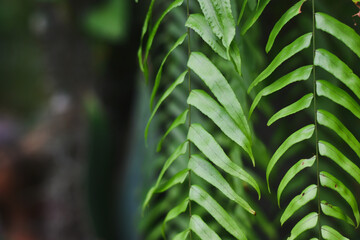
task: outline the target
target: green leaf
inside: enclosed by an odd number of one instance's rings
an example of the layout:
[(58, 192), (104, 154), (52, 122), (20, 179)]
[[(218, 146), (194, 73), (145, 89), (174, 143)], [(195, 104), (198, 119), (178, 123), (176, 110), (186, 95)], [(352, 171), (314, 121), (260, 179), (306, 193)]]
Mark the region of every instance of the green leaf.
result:
[(169, 211), (166, 216), (164, 222), (163, 220), (162, 231), (163, 236), (165, 239), (165, 231), (166, 223), (179, 216), (180, 214), (185, 212), (188, 206), (189, 202), (189, 198), (186, 198), (178, 205)]
[(253, 26), (260, 16), (270, 1), (271, 0), (263, 0), (265, 1), (261, 1), (260, 6), (258, 1), (258, 6), (256, 10), (252, 16), (248, 19), (247, 20), (244, 25), (241, 29), (241, 34), (244, 35), (245, 35), (248, 30)]
[(321, 233), (324, 240), (351, 240), (341, 235), (339, 232), (328, 226), (325, 225), (321, 227)]
[(295, 144), (303, 141), (307, 139), (311, 138), (314, 132), (315, 126), (312, 124), (304, 127), (298, 130), (289, 136), (280, 146), (276, 151), (270, 160), (267, 167), (266, 174), (268, 189), (270, 193), (269, 178), (270, 174), (274, 166), (280, 158), (289, 148)]
[(251, 144), (249, 140), (240, 129), (234, 121), (222, 107), (211, 97), (203, 90), (192, 90), (190, 94), (187, 102), (198, 109), (204, 114), (210, 118), (226, 135), (244, 149), (249, 155), (253, 162), (253, 166), (255, 164), (254, 158), (252, 153)]
[(353, 221), (350, 217), (346, 215), (346, 213), (342, 211), (343, 210), (338, 207), (334, 206), (330, 204), (325, 201), (321, 201), (321, 209), (324, 214), (328, 216), (333, 217), (338, 219), (343, 220), (351, 225), (355, 227), (355, 225)]
[(163, 143), (168, 134), (174, 129), (179, 126), (185, 124), (187, 119), (188, 109), (187, 109), (177, 117), (170, 126), (166, 132), (162, 137), (159, 142), (157, 146), (157, 151), (159, 152), (161, 150), (162, 146)]
[(233, 218), (226, 212), (222, 206), (218, 203), (205, 191), (200, 187), (193, 184), (190, 189), (189, 197), (190, 195), (190, 200), (194, 201), (204, 208), (208, 212), (215, 218), (218, 223), (222, 226), (232, 235), (237, 239), (247, 239), (243, 232), (240, 229)]
[(278, 204), (280, 208), (280, 198), (283, 191), (289, 182), (301, 171), (306, 168), (313, 166), (314, 163), (316, 159), (316, 156), (312, 156), (314, 157), (307, 159), (303, 159), (299, 161), (289, 169), (285, 175), (282, 179), (279, 185), (277, 193)]
[(157, 91), (159, 87), (162, 75), (162, 73), (163, 67), (166, 61), (169, 56), (176, 48), (182, 44), (187, 36), (187, 34), (185, 34), (181, 36), (174, 44), (164, 58), (160, 66), (156, 76), (150, 100), (150, 109), (153, 110), (153, 106)]
[(333, 75), (345, 85), (360, 99), (360, 78), (356, 75), (353, 72), (348, 66), (335, 55), (331, 53), (324, 49), (318, 49), (315, 54), (314, 65), (319, 66)]
[(299, 221), (294, 227), (291, 232), (291, 236), (287, 238), (289, 239), (287, 240), (295, 240), (299, 235), (308, 230), (313, 228), (317, 225), (318, 219), (318, 213), (312, 212)]
[(143, 211), (150, 201), (152, 197), (156, 191), (166, 171), (175, 160), (180, 156), (186, 153), (188, 148), (188, 141), (185, 141), (185, 142), (178, 146), (168, 159), (166, 160), (155, 184), (148, 192), (145, 199), (142, 207)]
[[(158, 20), (155, 23), (149, 34), (149, 36), (146, 45), (144, 56), (143, 64), (145, 72), (147, 72), (147, 61), (150, 51), (152, 44), (158, 29), (161, 23), (167, 14), (177, 7), (181, 6), (184, 0), (174, 0), (162, 13)], [(145, 74), (145, 76), (148, 76), (148, 74)]]
[[(147, 11), (144, 23), (142, 29), (141, 37), (140, 41), (140, 45), (138, 51), (138, 55), (139, 65), (142, 72), (144, 72), (145, 71), (143, 63), (143, 55), (142, 50), (143, 52), (143, 47), (142, 47), (145, 35), (147, 33), (148, 29), (149, 22), (151, 17), (152, 13), (153, 6), (155, 2), (155, 0), (151, 0), (148, 11)], [(147, 76), (145, 78), (147, 81)]]
[(356, 154), (360, 157), (360, 144), (359, 142), (349, 130), (342, 124), (340, 120), (339, 120), (332, 114), (324, 110), (318, 110), (317, 115), (317, 119), (318, 123), (329, 128), (335, 132), (353, 149)]
[(217, 234), (217, 233), (210, 228), (198, 215), (192, 215), (190, 220), (190, 224), (189, 225), (191, 230), (195, 232), (202, 240), (221, 240), (221, 239)]
[(285, 210), (282, 215), (280, 221), (282, 226), (298, 209), (299, 209), (303, 206), (307, 204), (307, 203), (315, 198), (317, 194), (317, 185), (313, 184), (309, 186), (300, 194), (295, 197), (294, 197)]
[(251, 116), (253, 111), (260, 101), (262, 97), (267, 96), (275, 92), (280, 90), (285, 87), (293, 83), (300, 81), (307, 80), (309, 77), (312, 71), (312, 67), (310, 64), (309, 66), (305, 66), (297, 69), (287, 74), (274, 82), (260, 91), (256, 96), (252, 104), (250, 109), (249, 116)]
[(186, 240), (189, 234), (190, 230), (188, 229), (184, 230), (184, 231), (179, 233), (176, 235), (175, 236), (173, 239), (174, 240)]
[(188, 168), (192, 170), (195, 174), (202, 178), (222, 192), (226, 197), (235, 202), (245, 209), (245, 210), (254, 215), (256, 214), (255, 212), (246, 201), (242, 198), (234, 191), (230, 185), (214, 166), (207, 161), (201, 157), (197, 155), (192, 155), (189, 162)]
[(228, 59), (225, 47), (222, 44), (217, 37), (212, 31), (211, 27), (208, 24), (205, 18), (202, 14), (191, 14), (187, 20), (185, 26), (190, 28), (194, 30), (214, 51), (215, 52), (220, 56), (225, 59)]
[(237, 21), (237, 25), (239, 25), (243, 16), (244, 12), (248, 2), (248, 0), (244, 0), (242, 4), (241, 10)]
[(235, 41), (233, 41), (230, 46), (229, 53), (231, 62), (232, 62), (235, 69), (240, 76), (242, 75), (242, 68), (241, 70), (242, 62), (240, 52), (240, 51)]
[(208, 23), (217, 37), (222, 40), (224, 46), (227, 50), (235, 36), (235, 23), (232, 14), (231, 5), (230, 0), (198, 0), (203, 13)]
[(309, 107), (313, 99), (313, 94), (311, 93), (309, 93), (294, 103), (280, 110), (272, 116), (269, 120), (267, 124), (269, 126), (275, 122), (276, 121), (280, 119), (296, 113), (305, 109)]
[(235, 121), (243, 132), (247, 134), (245, 135), (250, 139), (251, 135), (249, 126), (246, 117), (240, 104), (234, 92), (225, 78), (212, 62), (203, 54), (199, 52), (192, 52), (188, 62), (188, 66), (199, 76), (210, 89), (217, 99), (224, 107), (229, 114)]
[(296, 16), (301, 13), (301, 8), (303, 4), (306, 0), (302, 0), (300, 1), (287, 10), (277, 22), (271, 32), (269, 36), (268, 41), (266, 47), (266, 52), (268, 53), (270, 51), (277, 36), (285, 24), (289, 22), (290, 20)]
[(293, 42), (282, 49), (280, 52), (268, 66), (264, 71), (260, 73), (256, 79), (252, 82), (248, 89), (248, 93), (257, 85), (268, 77), (273, 72), (284, 62), (299, 52), (309, 47), (311, 42), (312, 37), (312, 33), (307, 33), (298, 38)]
[(336, 86), (326, 81), (322, 80), (317, 80), (316, 83), (316, 87), (317, 93), (319, 96), (323, 96), (328, 98), (334, 102), (342, 106), (347, 109), (355, 115), (356, 117), (360, 119), (360, 106), (347, 92)]
[(325, 156), (329, 158), (335, 162), (340, 167), (350, 175), (360, 184), (360, 171), (359, 167), (350, 160), (345, 156), (335, 147), (331, 144), (325, 141), (319, 141), (318, 145), (319, 147), (319, 153), (323, 156)]
[(164, 93), (159, 100), (154, 109), (149, 119), (145, 129), (145, 135), (144, 133), (145, 139), (147, 142), (147, 138), (150, 124), (155, 115), (157, 111), (161, 105), (166, 99), (174, 90), (178, 85), (182, 84), (184, 80), (187, 73), (187, 71), (185, 71), (174, 81)]
[(188, 169), (184, 169), (176, 174), (163, 184), (159, 185), (156, 191), (158, 193), (164, 192), (165, 191), (178, 184), (183, 183), (188, 175), (189, 170)]
[(323, 171), (321, 172), (320, 173), (320, 182), (323, 187), (327, 187), (337, 192), (351, 207), (353, 211), (356, 221), (356, 225), (358, 228), (360, 217), (360, 216), (357, 203), (355, 198), (351, 191), (340, 181), (329, 173)]
[(192, 124), (189, 130), (188, 135), (188, 139), (195, 144), (198, 149), (212, 162), (217, 166), (222, 169), (229, 174), (242, 180), (250, 184), (257, 191), (260, 199), (260, 190), (258, 185), (254, 178), (243, 169), (239, 166), (230, 160), (221, 147), (215, 140), (201, 125), (197, 124)]
[(316, 24), (316, 28), (317, 28), (326, 32), (330, 34), (336, 38), (341, 41), (347, 46), (360, 58), (360, 37), (356, 32), (355, 30), (348, 26), (342, 23), (336, 19), (324, 13), (319, 12), (315, 14)]

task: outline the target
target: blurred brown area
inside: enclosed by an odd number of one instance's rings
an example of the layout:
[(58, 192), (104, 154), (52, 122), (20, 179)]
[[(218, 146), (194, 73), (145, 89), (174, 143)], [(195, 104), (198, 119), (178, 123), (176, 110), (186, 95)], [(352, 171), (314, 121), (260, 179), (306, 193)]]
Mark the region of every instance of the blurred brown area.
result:
[[(136, 54), (139, 38), (139, 25), (142, 19), (130, 20), (130, 16), (136, 11), (133, 1), (113, 0), (58, 0), (50, 1), (0, 0), (0, 158), (0, 239), (21, 240), (122, 239), (116, 224), (118, 216), (116, 198), (118, 189), (117, 180), (126, 165), (127, 145), (127, 137), (131, 128), (130, 116), (132, 112), (137, 70)], [(105, 128), (106, 134), (97, 134)], [(95, 124), (101, 124), (100, 128), (94, 127)], [(100, 108), (94, 112), (94, 108)]]

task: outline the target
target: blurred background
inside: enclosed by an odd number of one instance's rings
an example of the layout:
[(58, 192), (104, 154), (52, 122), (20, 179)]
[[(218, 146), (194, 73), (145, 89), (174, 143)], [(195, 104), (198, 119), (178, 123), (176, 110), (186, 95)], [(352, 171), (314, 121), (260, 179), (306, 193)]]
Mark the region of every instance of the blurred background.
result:
[[(149, 216), (140, 224), (141, 214), (139, 210), (146, 191), (156, 177), (159, 161), (152, 143), (146, 150), (143, 137), (144, 127), (149, 116), (148, 100), (149, 90), (138, 68), (137, 54), (142, 24), (150, 1), (142, 1), (137, 4), (132, 0), (0, 0), (0, 240), (83, 240), (144, 239), (144, 235), (151, 235), (156, 219), (160, 219), (164, 214)], [(263, 51), (267, 37), (278, 17), (293, 2), (283, 0), (275, 2), (284, 7), (266, 10), (258, 25), (250, 33), (246, 49), (241, 49), (247, 58), (248, 72), (247, 85), (280, 49), (301, 30), (308, 30), (311, 25), (308, 20), (299, 20), (286, 28), (287, 34), (277, 49), (268, 58)], [(180, 25), (168, 24), (160, 29), (166, 31), (157, 41), (152, 64), (158, 66), (166, 52), (162, 44), (168, 41), (171, 46), (171, 35), (182, 35), (185, 16), (183, 8), (170, 19), (180, 22)], [(267, 129), (264, 123), (259, 123), (259, 119), (273, 111), (272, 107), (262, 105), (263, 111), (255, 119), (257, 132), (261, 133), (262, 141), (273, 151), (286, 134), (281, 130), (275, 134), (273, 129)], [(342, 12), (358, 12), (352, 4), (339, 6), (338, 0), (318, 6), (332, 11), (333, 15), (350, 25), (354, 24), (350, 15), (343, 15)], [(279, 212), (273, 199), (273, 208), (267, 208), (268, 219), (276, 225), (268, 225), (262, 239), (279, 239), (279, 231), (270, 228), (279, 225), (273, 216), (274, 212)], [(347, 51), (342, 54), (354, 67), (358, 66)], [(259, 173), (262, 178), (268, 158), (264, 157)], [(177, 54), (177, 61), (186, 62), (186, 54)], [(318, 38), (320, 43), (331, 45), (331, 40)], [(270, 99), (279, 109), (279, 97)], [(151, 239), (160, 239), (158, 228)], [(151, 131), (159, 130), (160, 120)], [(334, 50), (340, 50), (343, 46), (334, 45)], [(293, 88), (292, 93), (302, 92), (297, 88)], [(291, 126), (298, 126), (300, 122), (292, 122)], [(177, 72), (169, 67), (166, 72)], [(159, 16), (159, 11), (155, 11), (155, 16)], [(298, 120), (307, 122), (307, 118)]]

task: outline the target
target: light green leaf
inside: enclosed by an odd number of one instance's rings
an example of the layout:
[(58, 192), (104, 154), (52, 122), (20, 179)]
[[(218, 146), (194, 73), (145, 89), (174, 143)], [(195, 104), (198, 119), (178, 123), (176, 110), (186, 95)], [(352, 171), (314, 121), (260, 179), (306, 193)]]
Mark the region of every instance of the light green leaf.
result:
[(244, 25), (241, 29), (241, 34), (244, 35), (245, 35), (248, 30), (253, 26), (260, 16), (270, 1), (271, 0), (265, 0), (261, 1), (260, 6), (258, 1), (258, 6), (256, 10), (252, 16), (248, 19), (247, 20)]
[(293, 42), (282, 49), (280, 52), (268, 66), (264, 71), (260, 73), (256, 79), (252, 82), (248, 89), (248, 93), (257, 85), (264, 80), (284, 62), (299, 52), (309, 47), (311, 42), (312, 37), (312, 33), (307, 33), (298, 38)]
[(351, 132), (343, 125), (339, 119), (338, 119), (332, 114), (324, 110), (318, 110), (317, 113), (317, 119), (318, 123), (331, 129), (339, 135), (354, 151), (360, 158), (360, 144), (359, 142)]
[(334, 206), (330, 204), (325, 201), (321, 201), (321, 209), (324, 214), (328, 216), (333, 217), (338, 219), (343, 220), (351, 225), (355, 227), (355, 225), (353, 221), (350, 217), (346, 215), (346, 213), (342, 211), (343, 210), (338, 207)]
[(325, 141), (319, 141), (318, 145), (319, 147), (319, 153), (323, 156), (325, 156), (329, 158), (335, 162), (340, 167), (350, 175), (360, 184), (360, 171), (359, 167), (350, 160), (345, 156), (335, 147), (331, 144)]
[(147, 66), (147, 62), (151, 47), (156, 34), (159, 27), (166, 15), (174, 9), (182, 5), (182, 4), (184, 0), (174, 0), (162, 13), (158, 20), (156, 21), (149, 34), (148, 39), (146, 45), (144, 56), (143, 63), (142, 63), (144, 67), (145, 77), (149, 76), (148, 75), (147, 70), (148, 72)]
[(308, 230), (313, 228), (317, 225), (318, 219), (318, 213), (312, 212), (300, 220), (294, 227), (291, 232), (291, 236), (286, 239), (289, 240), (294, 240), (302, 233)]
[(189, 170), (188, 169), (184, 169), (176, 174), (167, 181), (159, 186), (156, 191), (158, 193), (164, 192), (165, 191), (178, 184), (183, 183), (186, 178), (188, 175)]
[(257, 183), (252, 176), (239, 166), (230, 160), (221, 147), (215, 140), (201, 125), (197, 124), (192, 124), (189, 130), (188, 135), (188, 139), (196, 145), (196, 146), (209, 160), (229, 174), (242, 180), (250, 184), (257, 191), (260, 199), (260, 191), (259, 187)]
[(311, 93), (309, 93), (294, 103), (280, 110), (272, 116), (269, 120), (267, 124), (269, 126), (276, 121), (280, 119), (296, 113), (305, 109), (309, 107), (313, 99), (313, 94)]
[(188, 141), (185, 141), (185, 142), (178, 146), (168, 159), (166, 160), (155, 184), (148, 192), (144, 201), (144, 202), (142, 207), (143, 211), (150, 201), (152, 197), (156, 191), (166, 171), (175, 160), (180, 156), (186, 153), (187, 151), (188, 145)]
[(188, 229), (184, 230), (184, 231), (179, 233), (176, 235), (175, 236), (173, 239), (174, 240), (186, 240), (189, 234), (190, 230)]
[(189, 162), (188, 167), (190, 169), (197, 175), (202, 178), (222, 192), (226, 197), (235, 202), (245, 209), (245, 210), (254, 215), (256, 214), (255, 212), (246, 201), (242, 198), (234, 191), (230, 185), (214, 166), (207, 161), (201, 157), (197, 155), (192, 155)]
[(268, 189), (270, 193), (269, 178), (270, 174), (274, 166), (280, 158), (289, 148), (295, 144), (303, 141), (307, 139), (311, 138), (314, 132), (315, 126), (312, 124), (304, 127), (298, 130), (289, 136), (280, 146), (276, 151), (270, 160), (267, 167), (266, 174)]
[(228, 59), (225, 47), (222, 44), (217, 37), (212, 31), (211, 27), (208, 24), (205, 18), (202, 14), (191, 14), (187, 20), (185, 26), (190, 28), (194, 30), (210, 47), (224, 59)]
[(208, 23), (217, 37), (222, 40), (224, 46), (227, 50), (235, 36), (235, 23), (232, 14), (231, 5), (230, 0), (198, 0), (203, 13)]
[(333, 75), (345, 85), (360, 99), (360, 78), (356, 75), (353, 72), (348, 66), (335, 55), (324, 49), (317, 49), (315, 54), (314, 63), (317, 66), (319, 66)]
[(250, 142), (234, 121), (224, 109), (211, 97), (203, 90), (192, 90), (190, 94), (187, 102), (198, 109), (204, 114), (210, 118), (226, 135), (244, 149), (249, 155), (252, 160), (254, 166), (255, 164), (254, 158), (253, 156)]
[(301, 13), (301, 8), (303, 4), (306, 0), (301, 0), (293, 6), (287, 10), (277, 22), (271, 32), (269, 36), (268, 41), (266, 47), (266, 52), (268, 52), (270, 51), (277, 36), (285, 24), (289, 22), (290, 20), (296, 16)]
[(285, 210), (282, 215), (280, 221), (282, 226), (298, 209), (299, 209), (303, 206), (307, 204), (307, 203), (315, 198), (317, 194), (317, 185), (313, 184), (309, 186), (300, 194), (295, 197), (294, 197)]
[(341, 235), (339, 232), (328, 226), (325, 225), (321, 227), (321, 233), (324, 240), (351, 240)]
[(280, 208), (280, 198), (283, 191), (289, 182), (301, 171), (306, 168), (313, 166), (314, 163), (316, 159), (316, 156), (312, 156), (314, 157), (307, 159), (303, 159), (299, 161), (289, 169), (285, 175), (282, 179), (279, 185), (277, 193), (278, 204)]
[(225, 78), (212, 62), (203, 54), (199, 52), (192, 52), (188, 61), (188, 65), (205, 83), (210, 89), (217, 99), (224, 107), (229, 114), (235, 121), (243, 132), (247, 134), (246, 135), (250, 140), (251, 136), (250, 129), (245, 115), (241, 106), (234, 92)]
[(145, 129), (145, 135), (144, 133), (145, 139), (146, 142), (147, 140), (147, 138), (150, 124), (155, 115), (157, 111), (161, 105), (166, 99), (174, 90), (178, 85), (182, 84), (187, 73), (187, 71), (185, 71), (174, 81), (164, 93), (159, 100), (154, 109), (149, 119)]
[(174, 44), (164, 58), (160, 66), (156, 76), (150, 100), (150, 109), (153, 110), (153, 106), (157, 91), (159, 87), (162, 75), (162, 73), (163, 67), (166, 61), (169, 56), (176, 48), (182, 44), (187, 36), (187, 34), (185, 34), (181, 36)]
[(232, 235), (237, 239), (241, 240), (243, 239), (247, 239), (243, 232), (240, 229), (233, 218), (226, 212), (222, 206), (218, 203), (205, 191), (200, 187), (195, 185), (191, 185), (190, 192), (189, 194), (190, 200), (194, 201), (204, 208), (208, 212), (215, 218), (218, 223), (222, 226)]
[(166, 132), (162, 137), (159, 142), (157, 146), (157, 150), (159, 153), (160, 149), (161, 151), (162, 145), (165, 139), (172, 130), (181, 125), (185, 124), (187, 119), (188, 109), (187, 109), (177, 117), (170, 126)]
[(163, 236), (165, 239), (165, 231), (166, 223), (179, 216), (180, 214), (185, 212), (188, 206), (189, 202), (189, 198), (186, 198), (178, 205), (169, 211), (166, 216), (164, 222), (163, 220), (162, 231)]
[(360, 217), (360, 216), (357, 203), (355, 198), (351, 191), (340, 181), (329, 173), (323, 171), (321, 172), (320, 173), (320, 182), (323, 187), (327, 187), (337, 192), (351, 207), (353, 211), (356, 221), (356, 225), (358, 228)]
[(191, 230), (195, 232), (202, 240), (221, 240), (221, 239), (217, 234), (217, 233), (210, 228), (198, 215), (192, 215), (190, 220), (190, 224), (189, 225)]
[(274, 82), (260, 91), (256, 96), (252, 104), (250, 109), (249, 116), (251, 116), (253, 111), (260, 101), (262, 97), (267, 96), (275, 92), (280, 90), (285, 87), (293, 83), (300, 81), (307, 80), (309, 77), (312, 71), (312, 67), (310, 64), (309, 66), (305, 66), (297, 69), (287, 74)]
[(358, 118), (360, 119), (360, 106), (347, 92), (336, 86), (324, 80), (317, 80), (316, 83), (316, 87), (317, 93), (319, 96), (323, 96), (328, 98), (334, 102), (342, 106), (347, 109), (351, 112)]
[(320, 29), (330, 34), (336, 38), (341, 41), (347, 46), (360, 58), (360, 37), (356, 32), (355, 30), (348, 26), (342, 23), (336, 19), (324, 13), (319, 12), (315, 14), (316, 24), (316, 28)]

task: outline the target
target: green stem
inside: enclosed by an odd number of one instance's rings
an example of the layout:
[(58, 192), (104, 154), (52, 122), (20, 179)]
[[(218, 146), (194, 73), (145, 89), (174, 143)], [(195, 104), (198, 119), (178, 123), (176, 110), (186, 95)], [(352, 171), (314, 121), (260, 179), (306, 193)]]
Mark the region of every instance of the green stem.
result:
[(315, 63), (314, 63), (316, 47), (315, 44), (315, 0), (312, 0), (312, 24), (313, 44), (312, 43), (313, 51), (313, 84), (314, 104), (314, 115), (315, 133), (315, 137), (316, 157), (317, 177), (317, 185), (318, 215), (318, 222), (319, 240), (321, 240), (321, 229), (320, 218), (321, 212), (320, 193), (319, 164), (319, 156), (318, 141), (319, 141), (318, 136), (318, 132), (317, 111), (317, 99), (316, 84), (316, 80)]
[[(191, 53), (190, 36), (190, 29), (188, 26), (187, 30), (188, 44), (188, 58), (189, 58)], [(190, 78), (191, 71), (189, 67), (187, 68), (188, 80), (188, 86), (189, 94), (190, 96), (191, 88), (191, 76)], [(192, 105), (188, 104), (188, 126), (190, 130), (191, 124), (191, 106)], [(189, 139), (188, 141), (188, 159), (190, 162), (191, 154), (191, 143)], [(191, 200), (189, 200), (189, 215), (190, 219), (192, 215), (192, 209)], [(191, 184), (191, 172), (189, 169), (189, 175), (188, 180), (189, 190), (190, 192)], [(187, 17), (188, 19), (190, 15), (189, 6), (189, 0), (187, 0), (187, 7), (186, 5), (187, 11)], [(192, 232), (190, 229), (189, 236), (190, 234), (190, 239), (192, 239)]]

